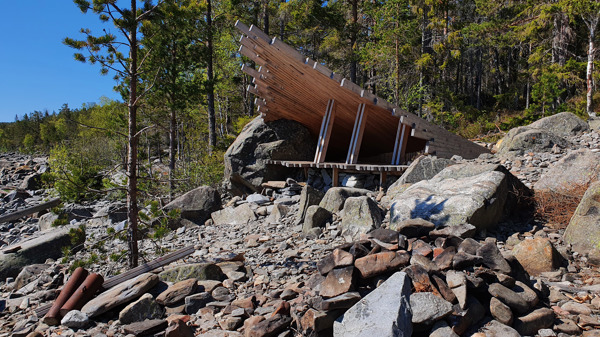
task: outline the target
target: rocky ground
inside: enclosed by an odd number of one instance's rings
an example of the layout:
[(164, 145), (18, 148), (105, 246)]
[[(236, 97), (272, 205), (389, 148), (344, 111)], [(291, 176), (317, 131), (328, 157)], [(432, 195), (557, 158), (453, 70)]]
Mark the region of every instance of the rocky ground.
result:
[[(2, 283), (0, 298), (0, 336), (122, 336), (127, 335), (206, 336), (411, 336), (600, 336), (600, 277), (593, 255), (577, 252), (565, 241), (565, 224), (548, 224), (515, 205), (506, 213), (480, 217), (481, 224), (495, 217), (496, 226), (487, 227), (461, 222), (446, 227), (438, 225), (442, 215), (454, 222), (452, 215), (428, 214), (428, 221), (406, 219), (398, 202), (429, 188), (425, 185), (409, 184), (404, 176), (385, 193), (357, 188), (373, 183), (373, 179), (346, 179), (356, 185), (352, 188), (333, 188), (324, 193), (291, 179), (265, 185), (264, 194), (222, 199), (217, 207), (204, 205), (205, 213), (186, 208), (186, 199), (179, 227), (159, 240), (141, 240), (140, 247), (146, 261), (192, 244), (195, 252), (167, 266), (122, 284), (128, 289), (110, 289), (79, 310), (72, 311), (57, 326), (37, 315), (34, 310), (53, 300), (68, 277), (72, 261), (87, 261), (86, 269), (108, 278), (126, 271), (125, 258), (126, 244), (106, 228), (122, 229), (124, 218), (123, 205), (104, 201), (91, 205), (68, 205), (70, 226), (86, 225), (85, 248), (65, 260), (59, 257), (45, 258)], [(548, 174), (575, 153), (600, 153), (600, 133), (586, 129), (562, 136), (565, 142), (553, 141), (557, 145), (489, 155), (473, 160), (454, 159), (442, 166), (452, 165), (464, 173), (471, 167), (485, 167), (489, 180), (469, 184), (487, 186), (492, 181), (535, 188), (554, 176)], [(52, 198), (31, 178), (46, 170), (44, 159), (5, 154), (1, 159), (0, 181), (6, 188), (1, 209), (6, 213)], [(0, 224), (0, 243), (5, 251), (35, 237), (56, 218), (50, 213), (42, 216), (38, 214), (14, 222)], [(327, 183), (327, 176), (315, 170), (310, 176), (321, 184)], [(210, 194), (214, 205), (214, 193), (203, 187), (196, 192), (204, 198)], [(502, 198), (497, 190), (487, 199), (490, 205)], [(499, 174), (498, 165), (508, 169)], [(417, 214), (421, 209), (412, 209), (410, 214)]]

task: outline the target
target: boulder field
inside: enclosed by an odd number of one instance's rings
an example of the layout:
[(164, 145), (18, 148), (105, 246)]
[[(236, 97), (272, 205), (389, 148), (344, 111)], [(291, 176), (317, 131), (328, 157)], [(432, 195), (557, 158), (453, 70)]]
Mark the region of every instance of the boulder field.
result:
[[(186, 246), (194, 246), (193, 253), (157, 270), (147, 272), (107, 289), (81, 308), (66, 313), (58, 324), (35, 314), (35, 309), (52, 302), (69, 276), (69, 262), (50, 255), (18, 265), (16, 275), (5, 275), (0, 286), (0, 336), (116, 336), (139, 335), (168, 336), (391, 336), (600, 336), (600, 278), (597, 267), (600, 230), (598, 170), (593, 159), (600, 151), (600, 135), (570, 113), (563, 113), (522, 128), (516, 136), (547, 132), (540, 142), (509, 143), (517, 132), (509, 133), (495, 155), (483, 155), (476, 159), (422, 157), (414, 161), (406, 173), (384, 191), (369, 188), (373, 179), (363, 175), (347, 176), (348, 186), (330, 187), (326, 172), (311, 170), (308, 183), (290, 179), (273, 180), (258, 173), (255, 178), (263, 193), (249, 193), (235, 197), (208, 187), (200, 187), (173, 201), (166, 209), (181, 209), (181, 219), (172, 223), (174, 230), (158, 241), (139, 241), (146, 262)], [(107, 278), (127, 271), (124, 260), (98, 260), (98, 254), (124, 252), (127, 243), (107, 234), (107, 228), (123, 228), (122, 205), (104, 200), (90, 205), (66, 205), (71, 226), (85, 225), (85, 245), (70, 260), (88, 261), (86, 268)], [(549, 223), (535, 215), (535, 193), (567, 193), (576, 185), (587, 190), (569, 223)], [(3, 255), (10, 256), (15, 246), (27, 247), (27, 241), (43, 241), (52, 235), (40, 229), (44, 216), (35, 214), (20, 220), (0, 225)], [(44, 161), (13, 155), (0, 158), (2, 178), (6, 186), (20, 186), (24, 178), (43, 169)], [(18, 189), (3, 196), (2, 205), (6, 213), (43, 201), (44, 190)], [(69, 215), (83, 213), (82, 208), (93, 216), (83, 218)], [(102, 252), (92, 246), (102, 239)], [(42, 253), (49, 254), (58, 248), (48, 248)], [(25, 165), (30, 171), (16, 173)]]

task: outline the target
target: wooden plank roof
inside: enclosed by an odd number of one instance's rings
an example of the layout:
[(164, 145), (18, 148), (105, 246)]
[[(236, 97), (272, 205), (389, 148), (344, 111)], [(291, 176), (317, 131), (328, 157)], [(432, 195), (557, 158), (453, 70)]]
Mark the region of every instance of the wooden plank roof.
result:
[(360, 151), (360, 158), (372, 157), (383, 154), (391, 155), (398, 143), (399, 128), (403, 124), (409, 127), (408, 151), (423, 148), (423, 152), (450, 158), (454, 153), (466, 158), (474, 158), (488, 150), (402, 109), (376, 96), (330, 70), (325, 65), (305, 57), (293, 48), (276, 38), (271, 38), (255, 26), (249, 27), (238, 21), (235, 26), (243, 33), (239, 52), (257, 64), (258, 70), (245, 65), (241, 69), (253, 78), (253, 83), (247, 90), (257, 96), (256, 103), (265, 121), (284, 119), (294, 120), (304, 125), (316, 136), (320, 134), (324, 116), (330, 109), (328, 105), (333, 101), (334, 119), (328, 146), (328, 157), (343, 161), (354, 141), (358, 121), (357, 114), (361, 114), (360, 123), (367, 123), (360, 126), (360, 140), (357, 149), (349, 152)]

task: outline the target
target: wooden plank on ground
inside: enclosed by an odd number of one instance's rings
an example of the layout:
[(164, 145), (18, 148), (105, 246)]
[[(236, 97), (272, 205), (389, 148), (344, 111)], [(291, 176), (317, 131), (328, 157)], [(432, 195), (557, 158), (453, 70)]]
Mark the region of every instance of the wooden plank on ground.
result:
[(16, 220), (34, 213), (58, 206), (61, 202), (61, 198), (56, 198), (44, 203), (37, 205), (28, 207), (24, 209), (20, 210), (4, 215), (0, 216), (0, 223), (8, 222)]

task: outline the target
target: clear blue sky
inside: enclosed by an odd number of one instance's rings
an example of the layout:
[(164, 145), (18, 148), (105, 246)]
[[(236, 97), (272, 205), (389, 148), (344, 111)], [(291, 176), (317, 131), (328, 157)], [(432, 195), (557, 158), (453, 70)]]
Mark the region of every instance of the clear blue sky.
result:
[(120, 100), (120, 95), (112, 91), (115, 83), (112, 75), (100, 75), (100, 66), (76, 61), (72, 58), (75, 50), (64, 45), (61, 41), (66, 37), (83, 38), (83, 34), (79, 33), (80, 28), (90, 28), (93, 32), (101, 32), (102, 27), (109, 26), (100, 22), (94, 13), (83, 14), (71, 0), (46, 0), (26, 1), (2, 1), (2, 18), (0, 22), (0, 122), (13, 122), (16, 114), (20, 117), (35, 110), (42, 111), (57, 112), (65, 102), (72, 108), (80, 108), (84, 102), (98, 102), (102, 96)]

